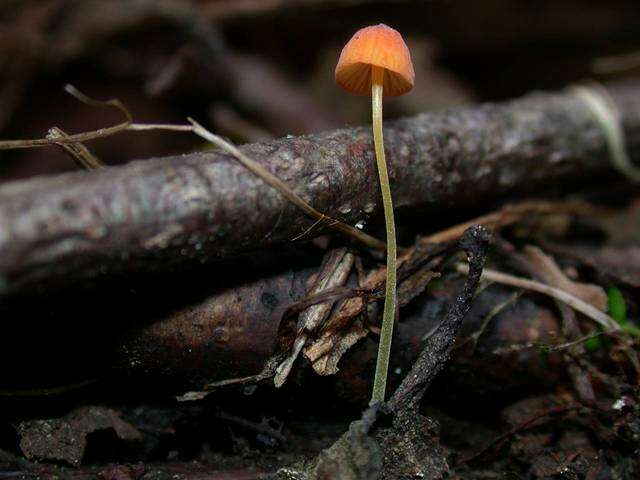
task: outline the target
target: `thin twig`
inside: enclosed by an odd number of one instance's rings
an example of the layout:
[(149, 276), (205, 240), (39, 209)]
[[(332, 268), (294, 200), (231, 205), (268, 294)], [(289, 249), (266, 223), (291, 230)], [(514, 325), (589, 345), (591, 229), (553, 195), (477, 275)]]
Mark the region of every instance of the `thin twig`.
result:
[(527, 342), (529, 343), (511, 345), (504, 347), (497, 348), (491, 351), (491, 354), (495, 355), (499, 355), (512, 353), (527, 349), (534, 349), (532, 348), (540, 349), (546, 352), (555, 352), (565, 350), (582, 344), (594, 338), (597, 338), (611, 333), (612, 332), (598, 331), (593, 333), (568, 342), (566, 342), (559, 344), (551, 344), (539, 342)]
[[(607, 330), (620, 330), (620, 327), (613, 318), (573, 295), (561, 290), (536, 281), (514, 276), (497, 271), (485, 268), (482, 274), (482, 279), (516, 287), (522, 288), (544, 294), (561, 301), (593, 320)], [(456, 269), (459, 273), (468, 274), (468, 266), (463, 264), (457, 264)]]
[[(484, 318), (481, 325), (476, 331), (463, 341), (458, 344), (456, 348), (458, 349), (470, 342), (473, 342), (473, 350), (475, 351), (479, 338), (483, 335), (492, 319), (494, 318), (517, 301), (522, 294), (522, 290), (515, 292), (505, 300), (494, 307), (492, 309)], [(476, 292), (477, 297), (478, 292)]]
[(481, 225), (490, 229), (495, 230), (509, 226), (519, 222), (524, 219), (533, 215), (554, 214), (594, 214), (605, 211), (604, 209), (583, 203), (564, 203), (541, 201), (527, 201), (514, 204), (508, 204), (495, 211), (472, 219), (426, 236), (420, 240), (419, 244), (442, 243), (458, 239), (466, 229), (474, 225)]
[(194, 127), (191, 125), (185, 125), (163, 124), (149, 124), (131, 123), (127, 128), (127, 130), (136, 131), (145, 131), (160, 130), (180, 132), (194, 132)]
[(277, 366), (283, 361), (285, 355), (276, 355), (267, 360), (262, 369), (258, 374), (242, 377), (230, 378), (205, 384), (200, 391), (189, 391), (176, 397), (177, 402), (184, 402), (201, 400), (210, 394), (218, 388), (233, 385), (256, 384), (266, 379), (271, 378), (275, 375)]
[[(95, 156), (80, 142), (70, 144), (61, 142), (56, 144), (61, 146), (65, 152), (69, 154), (78, 166), (91, 170), (104, 167), (104, 164)], [(69, 137), (69, 135), (58, 127), (51, 127), (47, 135), (47, 139), (64, 139)]]
[(93, 384), (99, 381), (96, 379), (88, 379), (71, 384), (40, 388), (26, 388), (22, 389), (0, 388), (0, 397), (39, 397), (56, 395), (76, 390), (80, 390)]
[(0, 150), (11, 149), (15, 149), (32, 148), (48, 146), (56, 144), (72, 144), (106, 137), (119, 133), (128, 129), (132, 122), (131, 115), (125, 106), (118, 99), (112, 99), (104, 101), (100, 101), (92, 99), (82, 93), (71, 85), (65, 85), (65, 91), (70, 94), (83, 103), (93, 106), (102, 108), (107, 107), (115, 108), (121, 111), (126, 118), (124, 122), (113, 126), (78, 134), (69, 135), (64, 138), (47, 138), (23, 140), (12, 140), (0, 141)]
[[(278, 367), (274, 382), (275, 386), (279, 388), (284, 384), (296, 360), (303, 349), (310, 335), (314, 333), (324, 322), (329, 315), (333, 306), (334, 302), (326, 302), (308, 308), (301, 312), (298, 323), (298, 332), (287, 357)], [(310, 289), (309, 294), (318, 294), (337, 287), (343, 287), (351, 272), (356, 257), (344, 248), (329, 252), (326, 256), (314, 286)]]

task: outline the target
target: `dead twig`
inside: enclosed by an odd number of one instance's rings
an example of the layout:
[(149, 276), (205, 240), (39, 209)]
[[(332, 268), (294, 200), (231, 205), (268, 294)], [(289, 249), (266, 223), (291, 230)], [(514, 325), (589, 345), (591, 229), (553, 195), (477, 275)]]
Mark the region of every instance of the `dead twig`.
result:
[[(323, 302), (309, 307), (301, 313), (298, 323), (299, 327), (289, 355), (278, 367), (274, 380), (275, 387), (280, 387), (284, 384), (297, 358), (307, 342), (309, 335), (319, 328), (329, 315), (333, 306), (333, 302)], [(324, 292), (332, 288), (343, 286), (347, 280), (354, 264), (355, 256), (343, 248), (336, 251), (329, 252), (322, 268), (317, 277), (316, 283), (309, 293), (313, 295)]]
[(279, 364), (284, 360), (284, 355), (273, 355), (265, 364), (262, 370), (258, 374), (243, 377), (231, 378), (209, 383), (203, 386), (202, 390), (189, 391), (176, 397), (177, 402), (185, 402), (202, 400), (217, 389), (223, 387), (234, 385), (256, 384), (262, 381), (273, 377)]
[(419, 244), (440, 243), (458, 239), (466, 229), (474, 225), (480, 225), (493, 230), (498, 230), (515, 224), (533, 215), (566, 214), (589, 215), (603, 213), (606, 209), (583, 203), (565, 203), (542, 201), (529, 201), (513, 204), (507, 204), (498, 210), (426, 236), (420, 240)]
[(480, 338), (486, 330), (491, 321), (498, 315), (506, 309), (513, 305), (522, 295), (522, 291), (517, 291), (502, 302), (493, 307), (489, 313), (484, 318), (481, 324), (476, 331), (458, 345), (456, 348), (460, 348), (472, 341), (472, 347), (474, 351)]
[(470, 308), (474, 294), (480, 282), (486, 255), (486, 247), (490, 237), (489, 231), (480, 226), (474, 226), (465, 231), (459, 242), (460, 247), (466, 251), (469, 263), (467, 281), (446, 315), (435, 331), (425, 341), (423, 349), (412, 368), (388, 402), (389, 407), (394, 411), (416, 408), (424, 393), (432, 381), (445, 365), (455, 341), (455, 337), (464, 317)]
[[(101, 168), (105, 165), (87, 149), (83, 144), (78, 142), (79, 143), (58, 143), (69, 156), (75, 161), (77, 165), (89, 170)], [(57, 127), (51, 127), (46, 138), (49, 139), (65, 139), (69, 137), (69, 135)]]
[(107, 127), (93, 131), (59, 137), (21, 140), (8, 140), (0, 141), (0, 150), (32, 148), (43, 147), (53, 145), (68, 145), (108, 137), (127, 130), (132, 123), (132, 116), (122, 102), (116, 99), (111, 99), (104, 101), (100, 101), (92, 99), (81, 92), (71, 85), (65, 85), (65, 91), (80, 101), (89, 105), (101, 108), (109, 107), (118, 109), (126, 117), (125, 121), (110, 127)]
[(607, 332), (599, 331), (574, 340), (557, 344), (552, 344), (537, 342), (531, 342), (503, 347), (492, 350), (492, 354), (497, 355), (506, 354), (532, 348), (540, 349), (549, 352), (555, 352), (570, 349), (592, 339), (607, 335)]
[[(544, 294), (561, 301), (565, 303), (594, 321), (607, 330), (615, 331), (620, 329), (619, 325), (610, 316), (571, 294), (557, 288), (551, 287), (540, 282), (510, 275), (495, 270), (485, 269), (482, 274), (482, 279), (529, 290)], [(460, 273), (467, 275), (470, 269), (465, 265), (458, 264), (455, 269)]]

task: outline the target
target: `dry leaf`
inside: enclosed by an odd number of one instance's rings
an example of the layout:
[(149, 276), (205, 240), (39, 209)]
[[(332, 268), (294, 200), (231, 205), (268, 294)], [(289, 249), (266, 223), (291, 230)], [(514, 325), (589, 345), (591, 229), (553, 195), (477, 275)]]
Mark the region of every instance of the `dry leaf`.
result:
[(607, 304), (607, 297), (606, 293), (602, 287), (596, 285), (578, 282), (575, 282), (567, 277), (557, 265), (554, 259), (535, 246), (527, 245), (523, 250), (537, 274), (541, 277), (543, 281), (549, 285), (565, 291), (577, 297), (601, 311), (605, 311)]

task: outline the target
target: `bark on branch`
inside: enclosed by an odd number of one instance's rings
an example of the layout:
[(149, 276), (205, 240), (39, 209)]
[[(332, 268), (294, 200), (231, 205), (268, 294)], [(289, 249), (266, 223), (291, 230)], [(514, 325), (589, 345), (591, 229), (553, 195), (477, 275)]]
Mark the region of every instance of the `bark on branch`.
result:
[[(155, 158), (91, 172), (78, 172), (8, 184), (0, 186), (0, 297), (21, 292), (36, 285), (52, 287), (103, 275), (145, 271), (160, 271), (214, 259), (318, 234), (322, 229), (229, 155), (214, 151), (162, 158)], [(589, 109), (576, 96), (563, 92), (552, 94), (534, 94), (514, 101), (399, 120), (385, 124), (385, 137), (394, 200), (397, 207), (430, 206), (434, 208), (475, 205), (497, 196), (539, 190), (571, 179), (574, 184), (611, 170), (604, 134)], [(358, 127), (243, 146), (242, 150), (283, 180), (316, 209), (353, 225), (380, 210), (376, 170), (369, 127)], [(640, 84), (613, 87), (609, 89), (621, 110), (629, 150), (634, 160), (640, 156)]]

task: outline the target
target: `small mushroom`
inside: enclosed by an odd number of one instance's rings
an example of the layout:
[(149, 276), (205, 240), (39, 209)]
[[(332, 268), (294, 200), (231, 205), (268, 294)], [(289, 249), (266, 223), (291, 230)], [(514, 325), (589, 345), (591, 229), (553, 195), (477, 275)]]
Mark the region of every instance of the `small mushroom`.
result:
[(336, 82), (349, 93), (363, 96), (372, 95), (372, 124), (374, 144), (382, 195), (386, 226), (387, 258), (387, 273), (384, 309), (372, 398), (371, 402), (384, 401), (387, 375), (396, 307), (396, 244), (394, 214), (384, 149), (382, 125), (382, 97), (400, 96), (413, 88), (415, 76), (409, 50), (399, 32), (383, 24), (363, 28), (356, 32), (342, 50), (335, 72)]

